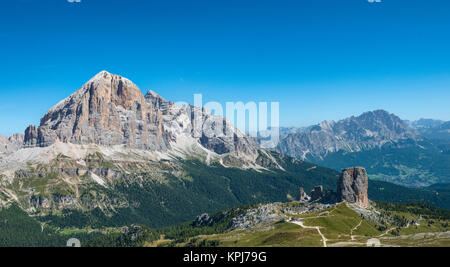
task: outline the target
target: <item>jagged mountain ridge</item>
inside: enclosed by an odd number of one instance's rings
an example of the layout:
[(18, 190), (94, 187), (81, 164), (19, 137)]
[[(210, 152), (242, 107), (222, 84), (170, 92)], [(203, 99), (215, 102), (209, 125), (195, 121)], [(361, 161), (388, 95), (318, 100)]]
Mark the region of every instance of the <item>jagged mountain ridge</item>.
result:
[(348, 118), (337, 122), (324, 122), (320, 124), (296, 130), (290, 128), (290, 134), (282, 136), (277, 150), (288, 155), (320, 165), (338, 170), (353, 166), (365, 166), (371, 179), (372, 178), (408, 186), (428, 186), (434, 183), (447, 183), (450, 179), (450, 153), (449, 144), (450, 137), (449, 130), (445, 128), (448, 123), (432, 120), (421, 120), (414, 122), (403, 121), (397, 116), (381, 110), (371, 112), (367, 112), (360, 116)]
[[(175, 103), (169, 102), (151, 90), (144, 96), (138, 87), (128, 79), (102, 71), (89, 81), (73, 94), (52, 108), (48, 112), (42, 119), (39, 127), (29, 126), (25, 132), (24, 147), (45, 147), (58, 142), (86, 145), (95, 144), (107, 146), (122, 145), (131, 148), (165, 152), (171, 149), (172, 144), (183, 138), (195, 139), (207, 149), (219, 154), (231, 153), (238, 154), (256, 154), (259, 147), (255, 141), (243, 134), (223, 118), (213, 116), (206, 110), (191, 106), (179, 108)], [(207, 136), (203, 130), (210, 122), (223, 124), (222, 132), (227, 133), (226, 137)], [(199, 114), (202, 118), (195, 120), (195, 113)]]
[(282, 153), (302, 159), (321, 159), (331, 153), (337, 152), (341, 150), (349, 152), (355, 152), (380, 147), (389, 142), (396, 142), (403, 139), (415, 139), (419, 138), (418, 134), (403, 121), (398, 117), (383, 110), (378, 110), (371, 112), (367, 112), (357, 117), (352, 117), (338, 121), (326, 121), (299, 131), (288, 134), (282, 139), (276, 149)]

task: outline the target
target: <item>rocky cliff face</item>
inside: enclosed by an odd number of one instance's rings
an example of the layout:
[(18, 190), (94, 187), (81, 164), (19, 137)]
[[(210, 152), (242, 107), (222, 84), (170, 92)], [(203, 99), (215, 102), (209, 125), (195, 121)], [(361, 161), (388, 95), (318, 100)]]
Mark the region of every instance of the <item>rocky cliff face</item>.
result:
[(415, 131), (408, 126), (408, 124), (403, 121), (398, 117), (382, 110), (365, 113), (358, 117), (352, 117), (337, 122), (331, 121), (325, 121), (317, 125), (304, 129), (296, 131), (292, 131), (283, 137), (276, 149), (282, 153), (302, 159), (320, 159), (330, 153), (336, 152), (341, 150), (349, 152), (354, 152), (366, 150), (384, 145), (384, 144), (404, 139), (415, 139), (419, 138)]
[(298, 200), (301, 202), (306, 202), (310, 201), (311, 197), (306, 194), (306, 192), (305, 192), (303, 187), (300, 187), (299, 192), (299, 196)]
[(43, 147), (48, 146), (58, 141), (66, 143), (81, 144), (96, 144), (108, 146), (119, 145), (143, 149), (156, 149), (163, 150), (167, 148), (167, 138), (162, 127), (162, 113), (148, 102), (137, 86), (125, 78), (102, 71), (73, 94), (49, 110), (41, 120), (40, 127), (30, 126), (25, 132), (25, 146), (29, 147), (38, 146)]
[(0, 136), (0, 154), (7, 154), (12, 153), (18, 150), (22, 147), (24, 136), (23, 134), (17, 134), (7, 137)]
[(369, 204), (368, 197), (368, 177), (365, 169), (361, 167), (357, 167), (353, 168), (350, 168), (343, 170), (338, 182), (337, 192), (339, 201), (346, 201), (350, 203), (354, 203), (364, 208), (367, 208)]
[(106, 146), (115, 146), (119, 145), (131, 148), (165, 152), (171, 149), (174, 143), (186, 142), (186, 139), (194, 140), (199, 143), (205, 148), (218, 154), (232, 153), (237, 154), (257, 154), (258, 144), (247, 136), (241, 133), (223, 118), (211, 115), (207, 110), (189, 106), (181, 108), (172, 103), (167, 101), (151, 90), (144, 96), (136, 85), (126, 78), (103, 71), (89, 81), (73, 94), (49, 110), (42, 119), (39, 127), (31, 126), (25, 130), (24, 147), (46, 147), (58, 142), (85, 145), (94, 144)]
[(316, 186), (311, 192), (311, 201), (313, 201), (320, 200), (323, 196), (323, 186)]

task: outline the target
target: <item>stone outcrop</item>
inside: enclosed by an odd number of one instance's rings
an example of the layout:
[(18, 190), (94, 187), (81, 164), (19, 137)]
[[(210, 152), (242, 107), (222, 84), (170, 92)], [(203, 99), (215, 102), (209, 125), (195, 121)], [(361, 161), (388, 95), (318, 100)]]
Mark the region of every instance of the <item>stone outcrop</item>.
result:
[(314, 188), (311, 193), (311, 201), (315, 201), (321, 199), (323, 196), (323, 186), (318, 186)]
[(276, 203), (269, 204), (263, 204), (253, 209), (249, 209), (244, 213), (234, 218), (230, 221), (229, 228), (232, 230), (243, 230), (256, 227), (258, 226), (267, 225), (278, 221), (282, 218), (278, 212), (280, 206)]
[(299, 190), (299, 201), (302, 202), (308, 202), (311, 198), (305, 193), (307, 192), (305, 192), (303, 187), (302, 186)]
[(58, 139), (55, 132), (48, 129), (50, 128), (46, 127), (47, 126), (38, 127), (30, 125), (25, 131), (24, 138), (24, 147), (37, 147), (35, 146), (43, 147), (48, 146), (56, 142)]
[(350, 203), (354, 203), (360, 206), (360, 207), (367, 208), (369, 204), (368, 197), (368, 178), (367, 173), (365, 169), (361, 167), (357, 167), (353, 168), (350, 168), (343, 170), (338, 182), (337, 192), (339, 201), (346, 201)]
[(201, 214), (201, 215), (197, 217), (193, 223), (193, 226), (199, 227), (200, 226), (209, 226), (213, 224), (214, 223), (214, 219), (210, 216), (208, 215), (210, 214), (204, 213), (206, 214)]
[(321, 203), (326, 204), (334, 204), (339, 202), (339, 198), (336, 192), (332, 190), (326, 190), (322, 199), (321, 198)]

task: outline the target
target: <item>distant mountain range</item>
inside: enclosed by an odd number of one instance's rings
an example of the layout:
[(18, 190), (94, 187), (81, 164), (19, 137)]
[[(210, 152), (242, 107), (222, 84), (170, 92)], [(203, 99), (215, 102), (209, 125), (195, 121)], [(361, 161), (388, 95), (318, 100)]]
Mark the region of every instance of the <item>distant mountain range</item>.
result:
[(405, 123), (409, 124), (412, 127), (416, 129), (426, 129), (435, 128), (440, 126), (445, 123), (445, 121), (439, 120), (429, 119), (425, 119), (423, 118), (416, 121), (411, 121), (405, 120)]
[(439, 144), (446, 144), (450, 143), (450, 122), (443, 122), (430, 127), (418, 127), (417, 129), (421, 135)]
[(398, 117), (383, 110), (377, 110), (377, 111), (365, 113), (358, 117), (353, 117), (338, 121), (325, 121), (319, 124), (287, 134), (279, 145), (278, 150), (283, 153), (304, 159), (313, 158), (321, 159), (331, 153), (340, 151), (357, 152), (380, 147), (389, 142), (396, 142), (400, 140), (412, 139), (417, 140), (418, 136), (413, 129), (412, 129)]
[[(251, 204), (292, 201), (298, 197), (300, 187), (309, 192), (320, 184), (325, 192), (336, 188), (339, 172), (333, 169), (357, 165), (366, 166), (372, 177), (410, 185), (427, 185), (436, 182), (442, 183), (428, 188), (410, 188), (381, 181), (369, 180), (368, 198), (377, 201), (401, 202), (422, 201), (449, 209), (450, 197), (447, 183), (449, 150), (438, 149), (435, 143), (397, 117), (384, 111), (370, 112), (338, 122), (328, 122), (302, 129), (293, 128), (281, 130), (282, 140), (278, 148), (282, 153), (261, 148), (257, 140), (242, 133), (223, 117), (213, 116), (208, 110), (189, 106), (179, 107), (150, 90), (145, 96), (138, 87), (126, 78), (103, 71), (91, 79), (78, 90), (49, 110), (42, 118), (39, 126), (30, 126), (21, 134), (0, 138), (0, 217), (7, 227), (0, 230), (0, 245), (43, 245), (54, 244), (46, 238), (53, 234), (59, 243), (64, 236), (59, 233), (71, 229), (83, 229), (90, 233), (90, 229), (119, 228), (126, 225), (141, 224), (151, 227), (162, 227), (191, 220), (200, 214)], [(445, 134), (445, 123), (423, 129)], [(221, 132), (225, 135), (210, 135), (205, 129)], [(409, 172), (406, 176), (398, 176), (396, 172)], [(37, 239), (30, 241), (30, 235)]]
[(367, 112), (357, 117), (353, 117), (338, 121), (325, 121), (319, 124), (304, 128), (281, 128), (281, 140), (276, 150), (284, 154), (308, 161), (338, 170), (351, 166), (365, 166), (372, 178), (393, 182), (409, 186), (425, 186), (435, 183), (450, 183), (450, 156), (449, 151), (450, 145), (450, 122), (427, 119), (423, 119), (413, 122), (404, 121), (395, 115), (383, 110), (379, 110), (371, 112)]

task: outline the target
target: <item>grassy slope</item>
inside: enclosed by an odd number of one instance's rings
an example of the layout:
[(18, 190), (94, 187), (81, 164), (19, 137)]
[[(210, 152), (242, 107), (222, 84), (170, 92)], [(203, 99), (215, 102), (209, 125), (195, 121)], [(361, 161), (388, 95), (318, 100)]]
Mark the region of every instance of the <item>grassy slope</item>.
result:
[[(425, 221), (421, 226), (410, 226), (398, 227), (393, 224), (389, 225), (386, 229), (380, 229), (378, 225), (362, 218), (344, 203), (328, 210), (304, 215), (287, 215), (302, 219), (305, 226), (314, 227), (320, 227), (321, 231), (328, 240), (327, 246), (366, 246), (367, 240), (374, 238), (379, 238), (383, 245), (392, 246), (441, 246), (450, 245), (450, 236), (440, 238), (435, 234), (426, 238), (418, 239), (413, 236), (422, 233), (432, 233), (449, 231), (448, 220), (437, 219), (432, 216)], [(201, 244), (214, 244), (214, 246), (235, 247), (244, 247), (248, 246), (257, 247), (274, 246), (281, 247), (285, 246), (296, 247), (301, 247), (322, 246), (321, 237), (316, 229), (304, 229), (298, 225), (288, 222), (280, 222), (248, 230), (239, 230), (221, 234), (209, 235), (199, 235), (177, 244), (179, 246), (198, 246)], [(423, 214), (427, 214), (427, 208), (419, 209), (412, 205), (416, 210), (411, 212), (403, 212), (402, 216), (406, 215), (410, 218), (420, 218), (419, 213)], [(154, 244), (166, 245), (170, 241), (161, 242), (161, 239)], [(399, 211), (393, 209), (391, 215), (400, 215)]]
[[(297, 197), (299, 186), (304, 187), (307, 192), (317, 185), (322, 185), (327, 189), (335, 189), (339, 173), (333, 170), (316, 166), (305, 162), (295, 162), (287, 157), (282, 159), (285, 171), (276, 170), (259, 172), (252, 170), (244, 170), (232, 168), (225, 168), (218, 165), (208, 166), (198, 161), (182, 161), (185, 177), (176, 177), (168, 175), (163, 179), (151, 177), (146, 178), (146, 172), (141, 174), (143, 183), (116, 183), (113, 188), (103, 190), (106, 195), (110, 190), (114, 197), (126, 198), (130, 203), (140, 203), (127, 209), (117, 209), (113, 216), (108, 216), (98, 209), (87, 212), (72, 210), (67, 210), (56, 216), (40, 217), (39, 221), (33, 220), (35, 224), (43, 222), (54, 227), (73, 230), (83, 233), (90, 228), (120, 227), (125, 225), (142, 224), (152, 227), (158, 227), (172, 225), (192, 220), (198, 215), (205, 212), (211, 213), (220, 210), (250, 204), (281, 201), (289, 201), (291, 197)], [(433, 191), (407, 188), (383, 182), (371, 181), (369, 188), (369, 197), (374, 200), (403, 202), (423, 200), (438, 206), (449, 208), (450, 202), (445, 193), (437, 194)], [(136, 179), (130, 177), (129, 182)]]
[(273, 246), (282, 247), (315, 247), (321, 245), (319, 233), (312, 229), (301, 229), (297, 225), (289, 223), (277, 223), (265, 229), (258, 229), (254, 231), (236, 231), (220, 235), (212, 236), (203, 236), (197, 237), (197, 243), (201, 242), (202, 238), (219, 241), (219, 246), (228, 247), (269, 247)]

